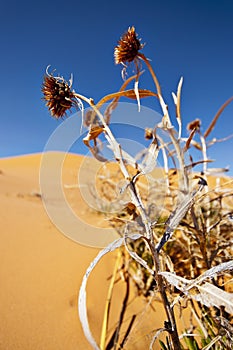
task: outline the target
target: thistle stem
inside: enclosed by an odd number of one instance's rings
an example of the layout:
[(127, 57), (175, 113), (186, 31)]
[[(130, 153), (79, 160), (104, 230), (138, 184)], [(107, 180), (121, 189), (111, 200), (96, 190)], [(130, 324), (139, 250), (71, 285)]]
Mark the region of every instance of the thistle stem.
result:
[(155, 243), (150, 240), (147, 240), (148, 243), (152, 254), (155, 268), (155, 277), (158, 287), (158, 288), (162, 301), (166, 314), (168, 320), (169, 328), (167, 326), (167, 331), (168, 331), (171, 337), (174, 350), (181, 350), (181, 348), (177, 329), (176, 325), (176, 321), (173, 309), (171, 306), (167, 297), (162, 275), (159, 274), (160, 270), (159, 254), (158, 253), (155, 247)]
[(158, 80), (151, 65), (149, 61), (145, 56), (144, 54), (140, 53), (139, 52), (137, 56), (141, 58), (144, 61), (148, 68), (154, 81), (157, 91), (157, 92), (160, 97), (162, 95), (161, 90), (161, 88)]
[(114, 152), (115, 158), (120, 165), (121, 170), (125, 178), (129, 184), (129, 189), (133, 203), (135, 204), (139, 211), (145, 228), (146, 234), (145, 238), (149, 245), (153, 257), (155, 268), (155, 276), (158, 286), (161, 297), (166, 313), (170, 327), (167, 329), (172, 339), (174, 350), (181, 350), (178, 333), (176, 326), (176, 322), (174, 312), (169, 303), (166, 293), (163, 281), (163, 277), (159, 274), (160, 270), (159, 255), (156, 250), (155, 243), (153, 237), (153, 233), (150, 220), (148, 220), (145, 210), (141, 202), (136, 190), (135, 186), (131, 180), (122, 157), (121, 147), (116, 141), (110, 129), (106, 123), (104, 118), (98, 109), (95, 105), (92, 99), (89, 99), (84, 96), (77, 94), (75, 94), (77, 98), (83, 100), (89, 104), (93, 109), (100, 119), (100, 120), (104, 127), (108, 140), (112, 146)]

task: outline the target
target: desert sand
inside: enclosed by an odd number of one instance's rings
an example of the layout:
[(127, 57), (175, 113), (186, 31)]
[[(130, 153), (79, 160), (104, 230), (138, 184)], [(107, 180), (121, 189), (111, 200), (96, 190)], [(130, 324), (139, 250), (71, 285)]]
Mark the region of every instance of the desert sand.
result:
[[(0, 278), (1, 282), (0, 297), (1, 320), (0, 325), (0, 350), (72, 350), (76, 349), (87, 350), (91, 348), (84, 336), (78, 315), (77, 306), (78, 293), (83, 276), (88, 266), (99, 251), (99, 248), (89, 247), (74, 241), (63, 234), (50, 219), (43, 204), (39, 183), (39, 173), (42, 154), (0, 159), (0, 197), (1, 209), (0, 216), (1, 234), (0, 257)], [(109, 282), (116, 259), (116, 253), (114, 252), (103, 258), (92, 274), (88, 286), (88, 313), (92, 332), (98, 343), (101, 327), (105, 300), (107, 293)], [(92, 224), (98, 223), (98, 227), (106, 227), (106, 222), (83, 202), (78, 188), (71, 188), (76, 181), (77, 170), (82, 161), (82, 157), (77, 155), (69, 155), (63, 164), (62, 177), (67, 198), (74, 210), (79, 212), (82, 220), (87, 220), (85, 235), (94, 230)], [(161, 310), (152, 311), (145, 301), (141, 300), (134, 302), (135, 296), (133, 290), (130, 299), (130, 310), (131, 314), (142, 312), (137, 322), (139, 331), (134, 331), (135, 339), (127, 349), (141, 349), (149, 339), (145, 336), (148, 332), (148, 324), (151, 324), (151, 311), (153, 322), (152, 330), (163, 325)], [(120, 308), (125, 292), (125, 286), (119, 282), (114, 293), (114, 302), (111, 309), (112, 316), (111, 323), (113, 328), (119, 316)], [(55, 153), (51, 159), (55, 159), (60, 155)], [(54, 199), (56, 207), (56, 197), (56, 193)]]

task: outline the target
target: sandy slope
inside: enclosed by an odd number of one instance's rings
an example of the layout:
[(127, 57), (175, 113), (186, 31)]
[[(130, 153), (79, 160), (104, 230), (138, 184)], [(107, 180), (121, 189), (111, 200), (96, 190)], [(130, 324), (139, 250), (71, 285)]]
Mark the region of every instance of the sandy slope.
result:
[[(91, 349), (83, 335), (77, 312), (77, 295), (84, 272), (99, 250), (78, 244), (61, 234), (48, 217), (41, 201), (39, 183), (39, 173), (41, 154), (0, 160), (0, 202), (1, 206), (0, 217), (1, 236), (0, 253), (0, 310), (1, 314), (0, 331), (0, 350), (14, 350), (18, 349), (27, 350), (58, 350)], [(90, 280), (88, 287), (88, 309), (91, 325), (94, 335), (98, 338), (100, 331), (105, 296), (107, 291), (108, 283), (107, 277), (111, 276), (116, 254), (113, 253), (103, 259)], [(70, 205), (78, 210), (83, 218), (88, 217), (89, 223), (98, 222), (99, 227), (106, 226), (106, 222), (87, 208), (83, 202), (77, 188), (72, 191), (68, 188), (67, 197), (70, 201)], [(71, 184), (75, 182), (76, 171), (82, 161), (82, 157), (71, 155), (64, 161), (63, 177), (65, 184)], [(131, 305), (131, 312), (135, 313), (139, 310), (146, 310), (140, 320), (140, 328), (143, 334), (147, 334), (148, 319), (150, 315), (150, 308), (145, 309), (145, 302), (141, 301)], [(118, 284), (114, 296), (116, 302), (112, 307), (113, 315), (112, 326), (119, 315), (119, 310), (125, 291), (125, 285)], [(155, 328), (157, 322), (161, 327), (161, 311), (153, 314)], [(138, 332), (137, 343), (133, 348), (140, 349), (143, 343)], [(86, 233), (94, 228), (90, 225), (86, 225)], [(59, 155), (54, 154), (54, 159)]]

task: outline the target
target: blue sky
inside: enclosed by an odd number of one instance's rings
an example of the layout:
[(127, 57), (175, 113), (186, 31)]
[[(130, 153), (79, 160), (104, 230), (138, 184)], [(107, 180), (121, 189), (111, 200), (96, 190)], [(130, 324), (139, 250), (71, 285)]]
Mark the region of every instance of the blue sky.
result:
[[(233, 1), (197, 0), (132, 1), (122, 0), (113, 2), (105, 0), (95, 1), (27, 1), (0, 1), (0, 30), (1, 100), (0, 157), (12, 156), (43, 151), (45, 145), (51, 134), (61, 124), (50, 116), (41, 98), (41, 86), (46, 65), (50, 64), (67, 79), (73, 73), (75, 90), (97, 101), (105, 94), (118, 90), (122, 83), (121, 67), (114, 65), (113, 50), (119, 38), (129, 26), (134, 25), (145, 46), (142, 52), (150, 59), (159, 79), (166, 102), (172, 106), (171, 92), (176, 90), (180, 76), (184, 77), (181, 112), (185, 123), (197, 118), (202, 118), (203, 131), (209, 125), (210, 121), (223, 103), (233, 95), (233, 47), (232, 43), (233, 31)], [(209, 137), (224, 137), (233, 133), (233, 103), (226, 108), (218, 122), (215, 131)], [(212, 148), (211, 156), (217, 160), (216, 166), (232, 165), (233, 139), (223, 144), (218, 144)], [(141, 88), (154, 88), (149, 73), (144, 73), (140, 83)]]

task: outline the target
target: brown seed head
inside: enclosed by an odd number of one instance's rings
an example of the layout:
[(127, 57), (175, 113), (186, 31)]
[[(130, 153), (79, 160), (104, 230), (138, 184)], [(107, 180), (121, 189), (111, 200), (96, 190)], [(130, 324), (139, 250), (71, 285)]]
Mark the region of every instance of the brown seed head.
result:
[(145, 138), (146, 140), (150, 140), (153, 139), (153, 129), (149, 128), (145, 128)]
[(201, 123), (200, 119), (198, 119), (191, 121), (187, 126), (187, 130), (190, 131), (191, 131), (195, 128), (196, 129), (200, 129)]
[(114, 51), (115, 63), (117, 64), (121, 63), (124, 64), (128, 63), (132, 61), (137, 57), (139, 50), (143, 48), (144, 44), (143, 46), (140, 42), (140, 39), (137, 38), (137, 35), (134, 27), (129, 27), (127, 32), (123, 34), (121, 38), (118, 42), (118, 46), (115, 47)]
[(52, 116), (58, 119), (66, 116), (66, 112), (71, 109), (74, 104), (73, 97), (74, 99), (74, 95), (71, 89), (71, 85), (67, 82), (61, 77), (55, 77), (51, 75), (47, 74), (44, 78), (42, 87), (42, 91), (44, 96), (43, 98), (46, 102), (46, 106), (47, 106)]

